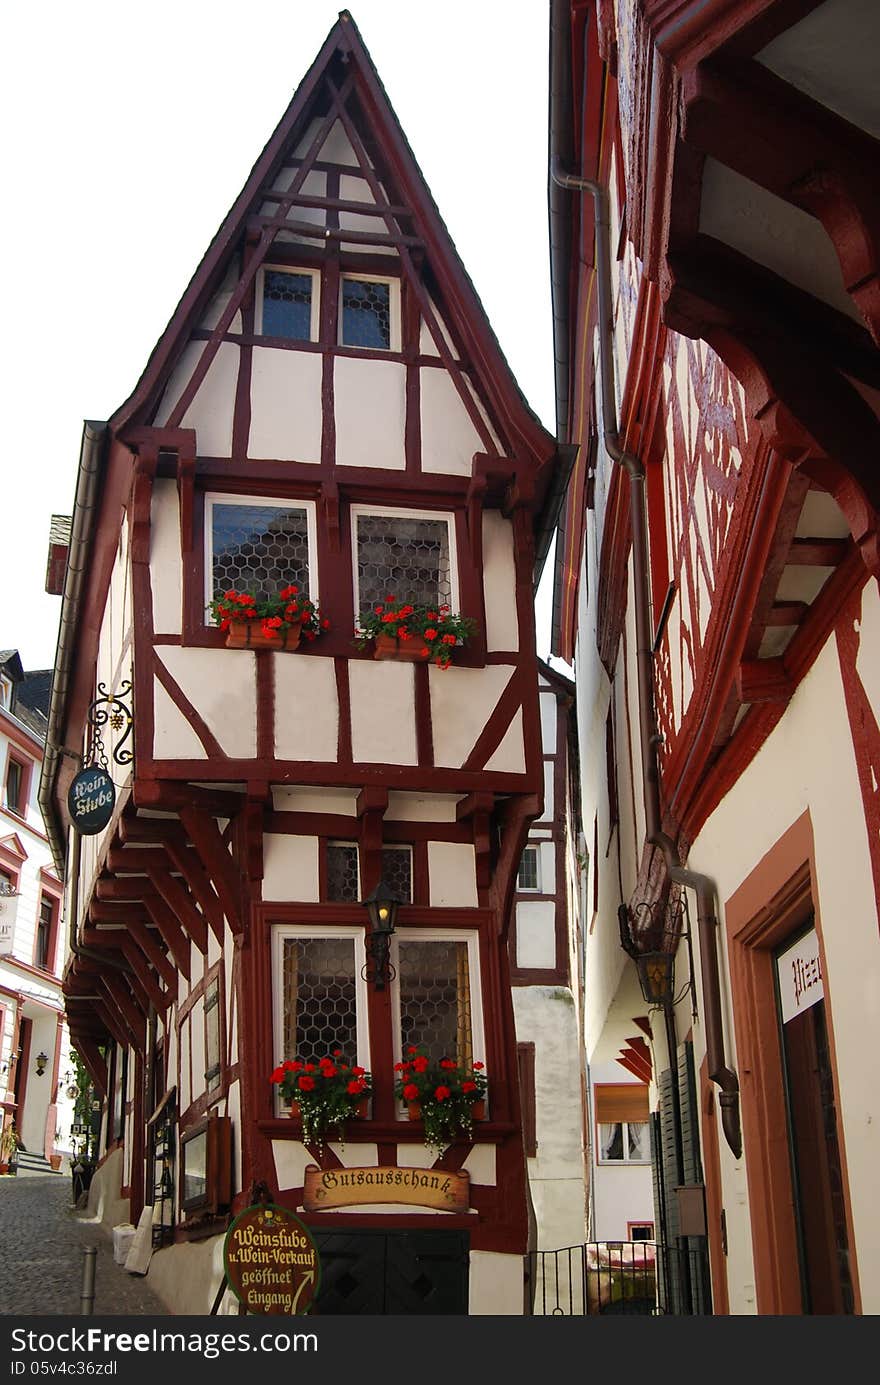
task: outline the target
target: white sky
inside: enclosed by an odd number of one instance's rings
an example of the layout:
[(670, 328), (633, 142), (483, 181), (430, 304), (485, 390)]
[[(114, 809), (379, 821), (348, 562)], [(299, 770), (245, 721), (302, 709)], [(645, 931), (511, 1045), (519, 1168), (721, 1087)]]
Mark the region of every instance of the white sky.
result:
[[(61, 600), (44, 592), (50, 516), (72, 510), (83, 418), (106, 420), (129, 395), (198, 263), (342, 7), (327, 0), (146, 0), (136, 5), (129, 0), (34, 0), (7, 9), (0, 31), (6, 62), (0, 93), (7, 200), (2, 226), (6, 310), (2, 370), (6, 437), (0, 523), (0, 588), (4, 593), (0, 648), (18, 648), (26, 670), (53, 665)], [(549, 0), (356, 0), (351, 13), (523, 393), (550, 432), (555, 432), (547, 215)], [(539, 600), (539, 654), (547, 654), (550, 554)]]

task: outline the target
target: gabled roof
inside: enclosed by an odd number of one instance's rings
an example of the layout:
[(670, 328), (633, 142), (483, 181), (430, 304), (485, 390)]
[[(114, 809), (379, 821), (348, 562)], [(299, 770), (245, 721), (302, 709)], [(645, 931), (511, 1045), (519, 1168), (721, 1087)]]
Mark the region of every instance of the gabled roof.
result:
[[(385, 223), (423, 254), (440, 290), (447, 320), (467, 346), (469, 361), (496, 418), (503, 420), (511, 452), (546, 463), (554, 454), (553, 441), (521, 393), (431, 195), (356, 26), (349, 13), (343, 10), (252, 170), (240, 194), (207, 251), (150, 358), (134, 391), (109, 422), (116, 434), (130, 425), (147, 424), (163, 385), (247, 231), (285, 161), (310, 128), (310, 123), (336, 112), (347, 134), (368, 153), (396, 211), (389, 210)], [(263, 229), (256, 254), (264, 256), (276, 233)], [(399, 251), (404, 262), (410, 251), (406, 245)], [(206, 356), (220, 344), (208, 341)], [(249, 258), (247, 274), (256, 273)]]

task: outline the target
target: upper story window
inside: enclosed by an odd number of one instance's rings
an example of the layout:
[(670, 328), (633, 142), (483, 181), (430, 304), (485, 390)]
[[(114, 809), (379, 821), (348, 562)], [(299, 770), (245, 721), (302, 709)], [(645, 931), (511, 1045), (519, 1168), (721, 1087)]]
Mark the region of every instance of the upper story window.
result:
[[(361, 902), (361, 893), (358, 846), (353, 843), (329, 842), (327, 848), (327, 898), (335, 902)], [(385, 847), (382, 852), (382, 877), (401, 901), (408, 902), (412, 901), (412, 849), (408, 846)]]
[(57, 905), (51, 896), (44, 894), (40, 896), (39, 913), (37, 925), (34, 965), (42, 970), (51, 970), (53, 961), (55, 922), (57, 911)]
[(259, 273), (257, 293), (257, 314), (256, 329), (258, 334), (291, 340), (314, 341), (318, 338), (319, 277), (316, 272), (305, 270), (289, 270), (278, 267), (264, 266)]
[(221, 996), (221, 978), (218, 973), (206, 985), (204, 1000), (205, 1088), (209, 1095), (221, 1086), (222, 1069)]
[(21, 817), (25, 817), (27, 806), (27, 799), (29, 774), (28, 767), (24, 762), (17, 759), (11, 753), (8, 757), (4, 789), (4, 805), (10, 811)]
[(280, 588), (290, 584), (296, 584), (303, 594), (316, 599), (316, 580), (310, 559), (315, 543), (315, 511), (312, 502), (293, 502), (244, 496), (206, 495), (206, 588), (208, 601), (228, 591), (250, 592), (257, 598), (277, 595)]
[(390, 596), (417, 605), (448, 605), (457, 610), (454, 532), (450, 515), (408, 513), (397, 510), (354, 506), (352, 510), (357, 586), (357, 612), (365, 616)]
[(396, 281), (366, 276), (341, 275), (340, 340), (343, 345), (384, 350), (400, 350), (399, 312), (399, 286)]
[(539, 847), (535, 845), (525, 847), (521, 858), (518, 873), (517, 886), (518, 890), (538, 891), (540, 887), (539, 858)]
[(11, 705), (12, 681), (4, 675), (0, 675), (0, 707), (7, 708)]
[(433, 1061), (448, 1057), (462, 1065), (483, 1056), (482, 1015), (480, 1001), (478, 949), (476, 933), (458, 931), (438, 932), (426, 937), (424, 933), (398, 928), (395, 935), (396, 994), (399, 1018), (397, 1039), (401, 1058), (410, 1046), (420, 1047)]
[(596, 1084), (595, 1091), (595, 1109), (597, 1133), (597, 1157), (599, 1162), (645, 1163), (650, 1161), (650, 1148), (648, 1094), (647, 1085), (639, 1083), (623, 1084)]

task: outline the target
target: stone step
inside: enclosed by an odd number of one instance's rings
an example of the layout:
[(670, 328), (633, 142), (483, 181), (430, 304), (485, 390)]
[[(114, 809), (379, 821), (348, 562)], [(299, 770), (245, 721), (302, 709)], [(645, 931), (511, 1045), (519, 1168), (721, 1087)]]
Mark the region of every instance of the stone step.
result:
[(19, 1148), (17, 1155), (17, 1163), (19, 1171), (36, 1171), (48, 1173), (56, 1172), (51, 1166), (47, 1158), (42, 1154)]

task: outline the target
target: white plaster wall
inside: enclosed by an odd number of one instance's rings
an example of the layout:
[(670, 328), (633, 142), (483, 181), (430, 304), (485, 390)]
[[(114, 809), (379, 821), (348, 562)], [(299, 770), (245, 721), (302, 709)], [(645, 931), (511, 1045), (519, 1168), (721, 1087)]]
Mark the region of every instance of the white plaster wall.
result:
[(302, 837), (284, 834), (264, 834), (264, 862), (263, 901), (294, 901), (317, 902), (319, 898), (318, 838)]
[[(207, 649), (161, 646), (155, 651), (188, 699), (198, 711), (228, 756), (233, 758), (252, 759), (256, 754), (256, 681), (253, 654), (245, 650)], [(156, 704), (156, 743), (165, 732), (159, 718), (161, 703)]]
[(428, 842), (428, 858), (430, 903), (432, 907), (478, 907), (474, 851), (472, 846), (466, 843)]
[(488, 651), (519, 651), (519, 639), (515, 584), (516, 580), (512, 526), (498, 511), (488, 510), (483, 513), (482, 533), (483, 581), (486, 616), (486, 642)]
[(522, 708), (518, 708), (512, 718), (509, 726), (498, 746), (491, 756), (487, 759), (485, 767), (487, 771), (513, 773), (525, 773), (526, 766)]
[[(876, 1195), (876, 1171), (880, 1163), (880, 1073), (877, 1056), (880, 1033), (880, 953), (877, 916), (864, 816), (835, 643), (831, 639), (796, 692), (785, 715), (744, 774), (705, 825), (692, 847), (688, 864), (715, 879), (722, 906), (793, 822), (808, 808), (813, 825), (819, 913), (824, 944), (826, 1008), (833, 1028), (839, 1100), (859, 1273), (864, 1313), (880, 1312), (880, 1203)], [(732, 1312), (755, 1311), (747, 1185), (742, 1161), (735, 1161), (721, 1136), (721, 1160), (729, 1244), (728, 1271)], [(726, 1044), (736, 1066), (736, 1051), (730, 1009), (726, 937), (719, 929)], [(865, 592), (865, 630), (875, 631), (879, 608), (873, 583)], [(694, 1028), (698, 1069), (706, 1047), (701, 1025)], [(702, 1014), (702, 996), (699, 984), (699, 938), (695, 932), (698, 997)]]
[[(402, 764), (415, 764), (417, 760), (414, 693), (414, 671), (411, 665), (391, 661), (354, 661), (349, 662), (353, 758), (356, 762)], [(435, 755), (436, 751), (436, 726), (435, 722)]]
[(357, 817), (357, 794), (345, 788), (315, 788), (303, 786), (285, 787), (275, 785), (272, 789), (273, 806), (276, 811), (327, 813)]
[[(655, 1222), (651, 1164), (620, 1164), (600, 1163), (598, 1159), (598, 1142), (592, 1150), (591, 1168), (594, 1226), (591, 1240), (627, 1240), (627, 1224), (633, 1222)], [(589, 1071), (591, 1092), (596, 1083), (628, 1083), (630, 1074), (615, 1061), (608, 1061), (593, 1063)], [(595, 1098), (591, 1096), (591, 1109), (595, 1114)], [(591, 1139), (596, 1140), (594, 1122)], [(604, 1047), (611, 1048), (610, 1040)], [(631, 1086), (641, 1085), (633, 1081)], [(655, 1224), (655, 1239), (658, 1230)]]
[(207, 752), (189, 722), (173, 701), (160, 682), (154, 676), (153, 685), (154, 711), (154, 756), (161, 759), (207, 759)]
[[(458, 355), (457, 350), (440, 313), (437, 304), (429, 298), (430, 309), (443, 341), (452, 359), (457, 361)], [(420, 354), (424, 356), (432, 356), (436, 357), (440, 354), (432, 332), (423, 318), (420, 327)]]
[[(224, 342), (220, 346), (190, 406), (186, 411), (180, 424), (181, 428), (195, 428), (197, 433), (197, 451), (201, 455), (229, 458), (232, 448), (232, 427), (240, 351), (236, 345)], [(156, 427), (164, 425), (187, 385), (208, 343), (199, 341), (189, 343), (181, 354), (180, 361), (173, 372), (156, 414)]]
[(459, 768), (468, 756), (512, 675), (512, 666), (494, 665), (481, 669), (451, 668), (444, 670), (429, 666), (429, 679), (435, 764)]
[(196, 1241), (165, 1247), (153, 1253), (146, 1278), (148, 1288), (160, 1298), (173, 1316), (209, 1316), (223, 1273), (223, 1256), (224, 1234), (201, 1241)]
[(435, 367), (423, 367), (420, 371), (422, 469), (427, 472), (471, 476), (474, 452), (484, 451), (484, 445), (472, 422), (454, 381), (446, 371)]
[(251, 388), (251, 417), (248, 447), (248, 458), (289, 460), (319, 464), (321, 459), (322, 421), (322, 394), (321, 390), (323, 359), (319, 353), (257, 346), (253, 349)]
[(173, 480), (158, 478), (154, 483), (151, 506), (150, 552), (150, 574), (152, 594), (154, 628), (157, 634), (180, 634), (182, 627), (181, 596), (183, 586), (180, 541), (180, 523), (177, 487)]
[(276, 654), (275, 659), (275, 754), (277, 759), (335, 762), (337, 756), (339, 715), (334, 660), (326, 658), (299, 657)]
[(389, 792), (388, 806), (385, 816), (390, 821), (419, 821), (456, 822), (456, 807), (460, 797), (456, 795), (427, 795), (423, 796), (399, 792), (393, 790)]
[(555, 753), (557, 736), (557, 705), (555, 693), (549, 690), (546, 691), (542, 688), (539, 694), (539, 709), (540, 717), (542, 754), (551, 755)]
[(537, 1221), (537, 1248), (551, 1250), (581, 1243), (586, 1239), (586, 1185), (582, 1130), (580, 1078), (577, 1063), (572, 1061), (580, 1046), (579, 1022), (573, 995), (568, 988), (549, 986), (513, 987), (514, 1018), (518, 1040), (535, 1043), (535, 1068), (537, 1155), (527, 1160), (530, 1188)]
[(556, 964), (555, 918), (556, 906), (553, 901), (532, 901), (521, 899), (516, 903), (516, 956), (517, 966), (524, 969), (537, 968), (554, 968)]
[(337, 465), (401, 470), (405, 469), (405, 366), (398, 362), (339, 356), (334, 361), (334, 385)]
[(472, 1250), (470, 1254), (469, 1298), (469, 1314), (474, 1316), (483, 1315), (522, 1315), (524, 1302), (523, 1262), (522, 1256)]

